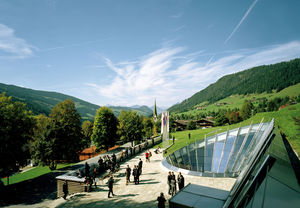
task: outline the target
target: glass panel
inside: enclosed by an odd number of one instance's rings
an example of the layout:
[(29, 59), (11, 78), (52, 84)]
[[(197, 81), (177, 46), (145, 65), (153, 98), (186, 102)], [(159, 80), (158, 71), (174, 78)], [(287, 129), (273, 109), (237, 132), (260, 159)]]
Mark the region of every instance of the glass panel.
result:
[(203, 172), (204, 170), (204, 147), (199, 148), (197, 149), (198, 163), (198, 171)]
[(175, 156), (173, 152), (170, 156), (169, 154), (169, 156), (172, 161), (173, 166), (177, 166), (175, 167), (179, 166), (177, 165), (177, 161)]
[(222, 159), (218, 173), (224, 173), (226, 169), (226, 165), (228, 164), (229, 160), (230, 153), (233, 147), (234, 142), (236, 138), (238, 131), (239, 130), (233, 130), (235, 131), (230, 131), (228, 135), (227, 140), (225, 145)]
[(174, 152), (175, 157), (176, 157), (178, 167), (177, 165), (177, 167), (183, 168), (184, 166), (183, 160), (181, 156), (180, 151), (178, 151), (178, 150)]
[(241, 128), (240, 133), (236, 139), (234, 149), (233, 148), (232, 153), (229, 159), (229, 162), (228, 163), (226, 172), (231, 172), (231, 170), (233, 166), (239, 150), (246, 135), (249, 129), (249, 126)]
[(212, 162), (213, 152), (215, 137), (211, 137), (207, 139), (205, 154), (205, 160), (204, 167), (204, 171), (208, 171), (211, 172), (211, 166)]
[(196, 150), (192, 150), (191, 152), (190, 150), (190, 154), (191, 166), (191, 170), (193, 171), (197, 171), (196, 158)]
[(187, 147), (185, 147), (181, 149), (181, 152), (184, 164), (185, 164), (185, 169), (189, 169), (188, 170), (190, 169), (190, 165), (188, 156)]
[(217, 140), (214, 147), (213, 161), (212, 168), (212, 172), (218, 172), (218, 170), (221, 158), (224, 145), (224, 144), (226, 137), (226, 133), (221, 133), (223, 134), (218, 135)]

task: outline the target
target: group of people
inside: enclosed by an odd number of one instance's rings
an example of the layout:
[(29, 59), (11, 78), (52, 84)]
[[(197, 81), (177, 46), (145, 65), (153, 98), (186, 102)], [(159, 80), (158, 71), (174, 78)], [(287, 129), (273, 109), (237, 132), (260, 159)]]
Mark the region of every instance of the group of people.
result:
[[(142, 175), (142, 170), (143, 162), (140, 157), (138, 165), (134, 165), (134, 167), (132, 171), (132, 174), (134, 178), (134, 182), (135, 184), (139, 184), (140, 178), (139, 180), (141, 173)], [(127, 186), (130, 181), (131, 183), (130, 179), (131, 173), (131, 169), (129, 165), (128, 164), (125, 172), (126, 178), (126, 184)]]
[(110, 170), (110, 172), (114, 172), (116, 169), (117, 168), (119, 167), (117, 163), (117, 159), (115, 154), (113, 153), (111, 157), (109, 155), (105, 155), (105, 156), (99, 158), (98, 162), (99, 166), (99, 172), (104, 172), (102, 171)]
[(174, 196), (172, 195), (176, 194), (177, 190), (177, 185), (176, 185), (178, 182), (178, 187), (180, 191), (184, 186), (184, 178), (181, 173), (180, 171), (177, 177), (177, 181), (174, 172), (169, 171), (168, 177), (167, 177), (169, 189), (168, 194)]

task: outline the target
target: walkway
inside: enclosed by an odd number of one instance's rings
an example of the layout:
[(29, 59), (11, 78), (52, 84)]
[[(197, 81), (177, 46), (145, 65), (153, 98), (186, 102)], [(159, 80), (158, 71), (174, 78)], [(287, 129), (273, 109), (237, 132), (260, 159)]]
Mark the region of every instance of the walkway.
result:
[[(153, 153), (154, 149), (151, 149), (152, 155), (150, 164), (145, 162), (144, 152), (138, 155), (121, 165), (120, 171), (114, 174), (115, 183), (114, 186), (114, 193), (117, 195), (112, 198), (107, 198), (108, 190), (106, 183), (107, 179), (103, 183), (99, 182), (98, 189), (88, 193), (87, 192), (75, 194), (67, 197), (67, 201), (61, 198), (52, 201), (48, 200), (38, 204), (25, 207), (57, 207), (61, 208), (78, 207), (92, 207), (90, 208), (99, 207), (119, 208), (134, 207), (144, 208), (151, 207), (157, 207), (157, 203), (156, 199), (161, 191), (165, 194), (166, 199), (169, 199), (167, 181), (168, 170), (160, 164), (162, 159), (163, 159), (162, 154), (157, 154)], [(236, 179), (228, 178), (213, 178), (184, 175), (185, 179), (185, 184), (192, 183), (216, 188), (226, 190), (230, 190)], [(142, 158), (143, 162), (143, 172), (140, 178), (140, 184), (135, 186), (133, 182), (125, 186), (125, 169), (128, 164), (133, 170), (133, 166), (138, 164), (139, 158)], [(133, 177), (130, 178), (133, 181)], [(177, 173), (175, 173), (176, 177)]]

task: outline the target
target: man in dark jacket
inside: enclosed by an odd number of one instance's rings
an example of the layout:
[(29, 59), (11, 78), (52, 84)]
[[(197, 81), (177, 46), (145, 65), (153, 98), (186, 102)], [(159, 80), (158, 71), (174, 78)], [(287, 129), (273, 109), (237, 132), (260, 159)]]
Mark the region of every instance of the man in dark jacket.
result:
[(129, 165), (127, 165), (126, 172), (126, 184), (127, 186), (129, 181), (130, 182), (131, 168), (130, 169)]
[(143, 174), (142, 173), (142, 168), (143, 162), (140, 157), (138, 165), (139, 175)]
[(168, 184), (169, 187), (167, 188), (169, 188), (168, 193), (170, 196), (171, 194), (171, 180), (172, 178), (171, 171), (169, 171), (169, 174), (167, 178), (168, 182), (167, 180)]
[(108, 198), (111, 198), (110, 195), (111, 192), (114, 197), (115, 195), (113, 192), (113, 185), (114, 181), (113, 176), (110, 176), (109, 180), (108, 181), (108, 186), (109, 190), (108, 194)]
[(133, 171), (134, 180), (135, 184), (138, 184), (138, 169), (136, 165), (135, 164)]

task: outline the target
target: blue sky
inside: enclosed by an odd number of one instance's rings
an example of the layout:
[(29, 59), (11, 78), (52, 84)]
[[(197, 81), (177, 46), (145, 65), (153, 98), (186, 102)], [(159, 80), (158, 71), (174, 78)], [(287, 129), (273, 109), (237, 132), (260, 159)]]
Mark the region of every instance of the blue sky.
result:
[(222, 76), (260, 65), (280, 62), (300, 57), (300, 0), (290, 0), (176, 0), (105, 0), (0, 0), (0, 82), (34, 89), (61, 92), (100, 105), (153, 105), (155, 98), (158, 106), (168, 107), (187, 98), (216, 81)]

